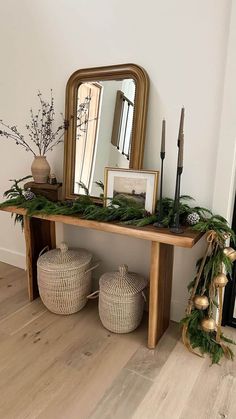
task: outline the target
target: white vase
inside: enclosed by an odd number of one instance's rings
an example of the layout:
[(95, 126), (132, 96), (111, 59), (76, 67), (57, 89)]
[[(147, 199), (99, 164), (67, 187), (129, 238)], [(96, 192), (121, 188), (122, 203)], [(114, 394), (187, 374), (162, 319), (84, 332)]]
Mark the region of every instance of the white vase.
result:
[(46, 159), (46, 156), (35, 156), (34, 160), (32, 164), (31, 169), (32, 175), (35, 183), (47, 183), (49, 176), (50, 172), (50, 168), (49, 164)]

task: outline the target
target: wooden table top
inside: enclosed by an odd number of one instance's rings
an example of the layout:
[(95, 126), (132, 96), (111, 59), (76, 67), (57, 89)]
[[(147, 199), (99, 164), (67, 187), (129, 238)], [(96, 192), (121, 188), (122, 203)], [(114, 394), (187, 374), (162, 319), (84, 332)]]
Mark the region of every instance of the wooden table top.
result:
[[(32, 216), (35, 218), (77, 226), (79, 227), (93, 229), (101, 231), (130, 236), (136, 238), (152, 241), (168, 244), (181, 247), (192, 248), (201, 238), (203, 234), (195, 231), (189, 227), (184, 228), (184, 233), (179, 235), (173, 233), (167, 228), (157, 228), (152, 225), (150, 225), (143, 227), (132, 226), (119, 223), (104, 222), (82, 219), (77, 216), (59, 215), (45, 215), (40, 213)], [(9, 206), (1, 209), (3, 211), (23, 215), (27, 215), (27, 210), (13, 206)]]

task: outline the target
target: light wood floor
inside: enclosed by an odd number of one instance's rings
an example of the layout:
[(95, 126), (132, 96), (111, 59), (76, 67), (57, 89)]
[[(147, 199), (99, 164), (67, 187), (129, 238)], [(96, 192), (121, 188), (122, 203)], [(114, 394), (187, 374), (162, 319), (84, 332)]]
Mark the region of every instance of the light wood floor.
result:
[[(222, 361), (222, 366), (209, 366), (209, 360), (199, 358), (187, 352), (180, 341), (180, 333), (178, 325), (173, 322), (154, 352), (146, 349), (146, 326), (145, 321), (136, 332), (126, 335), (117, 335), (110, 333), (101, 326), (98, 316), (96, 302), (91, 302), (81, 312), (71, 316), (58, 316), (48, 312), (39, 299), (29, 304), (26, 289), (26, 276), (24, 271), (0, 262), (0, 419), (88, 419), (154, 419), (189, 419), (236, 418), (236, 363)], [(236, 329), (230, 329), (226, 332), (236, 338)]]

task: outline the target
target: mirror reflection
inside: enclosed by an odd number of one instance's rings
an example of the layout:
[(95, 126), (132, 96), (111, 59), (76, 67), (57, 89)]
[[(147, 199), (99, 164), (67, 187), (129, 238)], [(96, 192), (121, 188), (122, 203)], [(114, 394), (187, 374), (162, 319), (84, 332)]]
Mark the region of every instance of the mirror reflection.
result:
[(77, 91), (77, 109), (76, 132), (75, 161), (74, 190), (74, 194), (85, 194), (84, 187), (81, 187), (81, 182), (88, 189), (91, 196), (99, 197), (101, 193), (101, 189), (96, 185), (96, 181), (103, 181), (104, 175), (104, 167), (108, 166), (120, 168), (129, 168), (132, 139), (133, 120), (135, 96), (135, 81), (129, 77), (129, 79), (86, 82), (80, 84)]

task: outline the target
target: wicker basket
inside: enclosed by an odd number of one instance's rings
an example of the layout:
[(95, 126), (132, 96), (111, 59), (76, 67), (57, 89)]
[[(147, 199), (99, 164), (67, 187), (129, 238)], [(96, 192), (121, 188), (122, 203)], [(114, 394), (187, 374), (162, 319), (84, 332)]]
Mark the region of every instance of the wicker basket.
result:
[(69, 250), (66, 244), (62, 243), (59, 249), (50, 250), (39, 257), (37, 264), (38, 281), (39, 293), (42, 300), (46, 307), (53, 313), (66, 315), (74, 313), (82, 309), (86, 304), (87, 300), (87, 296), (91, 291), (91, 272), (98, 264), (96, 266), (90, 267), (92, 258), (92, 255), (87, 251), (83, 249), (73, 250)]
[(147, 284), (147, 281), (142, 277), (134, 273), (129, 273), (127, 265), (121, 265), (119, 268), (119, 272), (113, 272), (102, 275), (99, 282), (100, 287), (99, 296), (99, 313), (101, 321), (104, 327), (113, 332), (118, 333), (128, 333), (136, 329), (139, 325), (142, 319), (144, 306), (144, 301), (145, 297), (143, 291)]

